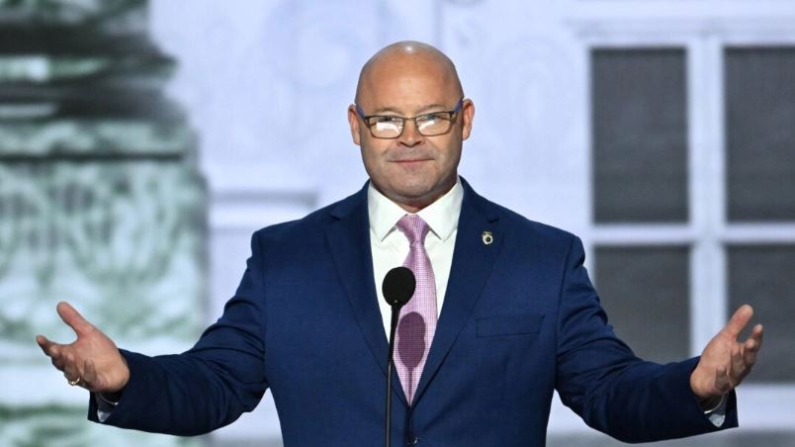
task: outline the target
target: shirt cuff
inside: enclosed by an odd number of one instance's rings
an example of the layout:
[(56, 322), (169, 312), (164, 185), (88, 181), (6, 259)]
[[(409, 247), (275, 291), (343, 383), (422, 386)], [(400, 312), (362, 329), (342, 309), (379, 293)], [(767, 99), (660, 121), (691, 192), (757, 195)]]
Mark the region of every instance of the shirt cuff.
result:
[(98, 419), (102, 424), (106, 421), (118, 404), (118, 402), (111, 401), (104, 397), (103, 394), (99, 392), (93, 393), (93, 395), (97, 404), (97, 415)]
[(715, 427), (721, 427), (724, 423), (726, 418), (727, 402), (726, 396), (722, 396), (720, 401), (714, 408), (704, 411), (704, 413), (710, 421)]

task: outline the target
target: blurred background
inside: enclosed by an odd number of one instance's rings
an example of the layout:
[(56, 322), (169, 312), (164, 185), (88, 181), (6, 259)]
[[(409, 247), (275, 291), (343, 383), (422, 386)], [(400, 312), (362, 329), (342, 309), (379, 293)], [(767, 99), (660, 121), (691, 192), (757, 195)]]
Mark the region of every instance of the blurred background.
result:
[[(465, 145), (461, 172), (480, 193), (529, 217), (579, 234), (587, 246), (588, 265), (616, 330), (640, 356), (665, 363), (697, 354), (738, 305), (749, 301), (766, 327), (765, 347), (755, 372), (739, 390), (741, 430), (658, 444), (671, 447), (702, 446), (795, 445), (795, 182), (795, 3), (790, 1), (708, 0), (423, 0), (327, 1), (285, 0), (0, 0), (0, 446), (281, 446), (278, 422), (269, 393), (255, 412), (208, 436), (184, 438), (128, 432), (85, 422), (87, 392), (69, 387), (34, 344), (38, 332), (64, 342), (74, 337), (55, 315), (55, 303), (66, 299), (124, 347), (154, 355), (188, 349), (204, 326), (216, 319), (243, 272), (252, 230), (300, 216), (358, 190), (367, 178), (345, 120), (360, 67), (379, 48), (398, 39), (430, 42), (450, 55), (477, 110), (473, 135)], [(591, 430), (555, 399), (549, 430), (549, 446), (616, 446), (621, 444)]]

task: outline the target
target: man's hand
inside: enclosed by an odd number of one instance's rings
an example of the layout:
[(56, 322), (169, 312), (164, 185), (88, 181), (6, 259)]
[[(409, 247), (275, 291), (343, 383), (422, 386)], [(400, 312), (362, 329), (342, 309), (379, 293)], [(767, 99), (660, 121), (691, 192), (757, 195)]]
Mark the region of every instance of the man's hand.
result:
[(59, 370), (63, 372), (70, 384), (80, 386), (92, 392), (114, 393), (122, 390), (128, 382), (130, 373), (125, 360), (112, 340), (86, 320), (70, 305), (65, 302), (60, 302), (57, 306), (57, 311), (62, 320), (73, 329), (78, 339), (70, 344), (60, 344), (49, 340), (40, 334), (35, 338), (44, 353), (51, 358), (52, 364)]
[(753, 329), (748, 339), (743, 342), (738, 341), (738, 336), (746, 326), (753, 316), (753, 308), (747, 304), (740, 307), (734, 314), (726, 326), (708, 343), (703, 352), (701, 358), (690, 379), (691, 388), (705, 408), (711, 407), (718, 403), (720, 399), (740, 384), (750, 371), (756, 360), (757, 354), (762, 345), (763, 339), (763, 328), (761, 324), (757, 324)]

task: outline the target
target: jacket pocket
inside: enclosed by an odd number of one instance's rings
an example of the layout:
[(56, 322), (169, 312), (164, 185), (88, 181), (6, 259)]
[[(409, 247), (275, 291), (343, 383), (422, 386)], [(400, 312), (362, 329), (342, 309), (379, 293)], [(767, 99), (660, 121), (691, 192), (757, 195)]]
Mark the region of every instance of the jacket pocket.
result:
[(488, 317), (477, 319), (477, 337), (497, 337), (510, 336), (537, 335), (540, 331), (544, 316), (537, 314), (525, 314), (521, 315)]

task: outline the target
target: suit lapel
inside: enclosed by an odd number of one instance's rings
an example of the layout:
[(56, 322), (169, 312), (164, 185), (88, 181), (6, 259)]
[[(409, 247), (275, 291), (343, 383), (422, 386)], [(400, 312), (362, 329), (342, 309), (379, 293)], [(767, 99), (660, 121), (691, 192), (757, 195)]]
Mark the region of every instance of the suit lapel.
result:
[[(476, 194), (462, 178), (465, 191), (458, 227), (451, 270), (442, 310), (426, 364), (419, 382), (415, 401), (420, 398), (440, 367), (471, 314), (491, 273), (502, 243), (504, 235), (500, 233), (498, 225), (499, 217), (495, 208), (484, 199)], [(486, 237), (484, 232), (489, 232), (491, 240)]]
[[(351, 306), (354, 316), (376, 361), (386, 377), (386, 365), (388, 357), (388, 341), (385, 334), (374, 281), (373, 265), (370, 240), (369, 220), (367, 202), (367, 184), (360, 192), (339, 203), (331, 212), (332, 220), (327, 231), (327, 239), (337, 272)], [(404, 404), (407, 404), (397, 375), (393, 372), (393, 388)]]
[[(436, 374), (470, 316), (490, 275), (504, 238), (498, 225), (500, 218), (495, 207), (474, 192), (466, 181), (462, 180), (465, 191), (457, 232), (453, 260), (444, 303), (427, 361), (418, 386), (415, 401), (420, 398)], [(341, 202), (330, 211), (332, 219), (327, 230), (327, 239), (336, 269), (352, 309), (353, 314), (377, 363), (385, 375), (388, 352), (388, 341), (385, 335), (374, 282), (367, 201), (367, 184), (360, 192)], [(407, 404), (397, 374), (393, 371), (393, 389), (403, 404)], [(493, 239), (489, 244), (484, 241), (484, 232), (489, 232)]]

